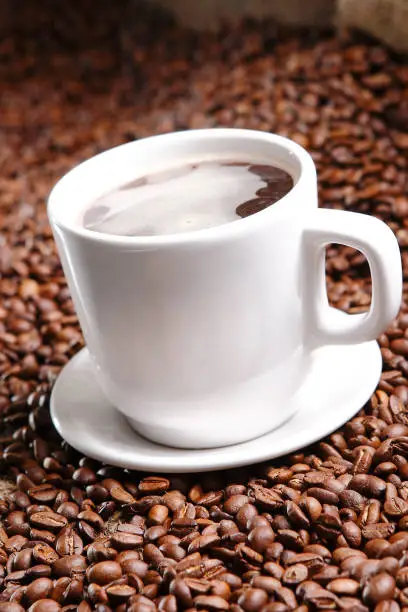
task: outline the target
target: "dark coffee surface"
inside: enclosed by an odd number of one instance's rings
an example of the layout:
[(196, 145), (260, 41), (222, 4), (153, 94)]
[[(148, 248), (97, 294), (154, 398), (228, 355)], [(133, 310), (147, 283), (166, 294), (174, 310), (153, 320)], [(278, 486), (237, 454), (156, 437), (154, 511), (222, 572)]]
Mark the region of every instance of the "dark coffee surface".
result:
[[(318, 167), (321, 205), (376, 215), (386, 221), (397, 236), (401, 247), (405, 282), (408, 274), (407, 126), (407, 65), (379, 44), (289, 35), (275, 38), (276, 29), (267, 23), (225, 30), (222, 37), (190, 35), (174, 27), (155, 24), (153, 38), (147, 28), (150, 17), (140, 11), (123, 25), (137, 27), (129, 52), (118, 52), (119, 12), (115, 2), (83, 3), (84, 19), (67, 4), (25, 2), (19, 7), (30, 19), (2, 38), (0, 129), (2, 134), (0, 280), (0, 456), (2, 477), (0, 495), (0, 612), (165, 612), (217, 610), (232, 612), (305, 612), (326, 609), (360, 612), (407, 612), (408, 480), (408, 314), (406, 285), (400, 316), (379, 339), (384, 364), (381, 380), (370, 400), (343, 428), (297, 453), (258, 466), (212, 474), (153, 476), (111, 468), (78, 454), (62, 442), (49, 422), (49, 389), (55, 376), (83, 342), (46, 218), (44, 202), (49, 189), (61, 174), (86, 157), (127, 140), (169, 130), (222, 125), (262, 129), (290, 136), (310, 150)], [(348, 247), (328, 248), (327, 273), (330, 303), (351, 313), (362, 312), (370, 300), (369, 274), (363, 257)], [(37, 33), (46, 27), (46, 39)]]
[(240, 204), (236, 209), (236, 214), (242, 218), (244, 218), (261, 211), (275, 203), (287, 194), (292, 188), (294, 183), (292, 177), (284, 170), (272, 165), (252, 165), (248, 168), (251, 173), (255, 174), (261, 178), (265, 185), (257, 190), (254, 198)]

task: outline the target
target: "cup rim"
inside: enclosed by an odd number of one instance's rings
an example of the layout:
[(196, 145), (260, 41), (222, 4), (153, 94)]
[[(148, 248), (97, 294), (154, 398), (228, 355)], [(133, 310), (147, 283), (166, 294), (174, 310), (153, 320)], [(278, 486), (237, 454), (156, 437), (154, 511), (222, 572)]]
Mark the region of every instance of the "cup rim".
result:
[[(267, 217), (281, 212), (290, 205), (290, 201), (296, 201), (298, 195), (304, 188), (307, 174), (311, 172), (315, 175), (315, 166), (311, 155), (300, 145), (288, 138), (263, 131), (235, 128), (206, 128), (166, 133), (146, 137), (110, 148), (76, 165), (59, 179), (50, 192), (47, 202), (47, 212), (51, 225), (76, 236), (94, 242), (115, 246), (144, 248), (176, 245), (218, 239), (225, 239), (241, 235), (264, 224)], [(58, 213), (59, 204), (67, 190), (80, 189), (79, 175), (89, 168), (89, 170), (109, 156), (118, 157), (126, 155), (130, 149), (141, 148), (148, 142), (159, 146), (166, 141), (168, 145), (172, 140), (181, 141), (208, 140), (221, 138), (257, 140), (280, 148), (296, 161), (300, 168), (299, 175), (292, 189), (272, 206), (242, 219), (207, 228), (172, 234), (141, 236), (124, 236), (91, 230), (78, 223), (64, 221)]]

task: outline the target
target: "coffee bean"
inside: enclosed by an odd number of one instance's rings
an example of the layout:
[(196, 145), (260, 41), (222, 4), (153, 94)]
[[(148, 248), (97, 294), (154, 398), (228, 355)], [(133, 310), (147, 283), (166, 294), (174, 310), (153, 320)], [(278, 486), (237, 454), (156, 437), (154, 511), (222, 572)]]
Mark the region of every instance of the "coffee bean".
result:
[(347, 542), (350, 546), (354, 548), (358, 548), (361, 544), (362, 535), (359, 527), (354, 521), (348, 521), (342, 524), (342, 533)]
[(109, 586), (105, 589), (109, 599), (112, 603), (117, 605), (121, 603), (125, 602), (131, 597), (136, 594), (136, 589), (128, 585), (124, 584), (116, 584)]
[(263, 553), (274, 541), (275, 535), (271, 527), (261, 526), (251, 530), (248, 536), (248, 540), (249, 544), (255, 551), (259, 553)]
[(276, 510), (283, 507), (284, 503), (282, 497), (272, 489), (267, 489), (267, 488), (257, 484), (254, 484), (251, 488), (252, 495), (257, 503), (261, 506), (270, 510)]
[(50, 512), (46, 512), (42, 511), (33, 513), (30, 517), (30, 524), (40, 529), (43, 529), (55, 532), (63, 528), (67, 523), (67, 519), (63, 516), (56, 513)]
[(362, 593), (364, 602), (370, 605), (375, 605), (384, 600), (393, 599), (395, 586), (395, 578), (384, 572), (382, 572), (370, 577), (365, 586)]
[(354, 490), (364, 495), (372, 497), (380, 497), (385, 491), (386, 487), (386, 483), (378, 477), (370, 475), (362, 474), (358, 474), (354, 476), (349, 485), (349, 488)]
[(28, 612), (57, 612), (61, 610), (61, 606), (56, 602), (50, 599), (43, 598), (37, 601), (28, 608)]
[(144, 596), (140, 595), (135, 595), (133, 599), (130, 609), (129, 607), (129, 612), (157, 612), (157, 609), (155, 605), (151, 600)]
[(194, 604), (197, 610), (208, 610), (212, 612), (216, 612), (220, 611), (229, 610), (229, 605), (227, 601), (220, 597), (215, 595), (198, 595), (194, 600)]
[(167, 518), (169, 514), (169, 510), (168, 510), (167, 506), (161, 505), (159, 504), (154, 506), (149, 510), (148, 515), (148, 519), (150, 524), (155, 525), (162, 525)]
[(177, 601), (175, 597), (175, 596), (170, 594), (165, 596), (160, 600), (159, 605), (159, 611), (164, 612), (177, 612)]
[(75, 555), (67, 555), (58, 559), (52, 565), (52, 570), (53, 574), (57, 577), (61, 577), (70, 576), (76, 573), (80, 573), (85, 571), (87, 565), (85, 558), (80, 555), (73, 554)]
[(170, 485), (169, 480), (163, 477), (149, 476), (142, 480), (139, 485), (139, 491), (143, 493), (150, 494), (161, 493), (167, 491)]
[(28, 568), (27, 572), (27, 576), (31, 579), (35, 579), (43, 577), (47, 577), (51, 576), (51, 569), (49, 565), (42, 564), (38, 564)]
[(395, 529), (395, 525), (391, 523), (375, 523), (373, 524), (369, 524), (364, 526), (361, 531), (364, 538), (368, 540), (388, 537), (394, 533)]
[(260, 589), (254, 588), (249, 588), (242, 593), (238, 599), (238, 603), (245, 612), (256, 612), (260, 610), (266, 603), (268, 598), (266, 592)]
[(86, 493), (89, 498), (96, 503), (100, 504), (101, 503), (108, 499), (109, 494), (108, 490), (104, 487), (98, 484), (94, 484), (86, 487)]
[(26, 545), (28, 541), (26, 537), (20, 535), (16, 535), (7, 539), (5, 543), (4, 547), (7, 553), (11, 553), (19, 551), (23, 549)]
[[(14, 554), (13, 567), (14, 570), (27, 569), (30, 567), (32, 561), (33, 553), (33, 549), (24, 549)], [(6, 558), (5, 562), (8, 560)]]
[(99, 585), (105, 585), (109, 583), (119, 579), (122, 575), (122, 571), (121, 567), (118, 562), (112, 561), (102, 561), (88, 568), (87, 573), (88, 580), (91, 582), (94, 582)]
[(63, 503), (57, 508), (56, 512), (64, 517), (69, 520), (75, 520), (79, 513), (79, 508), (77, 504), (76, 503), (67, 501)]
[(229, 514), (235, 516), (244, 505), (248, 504), (248, 497), (244, 494), (235, 494), (228, 497), (224, 503), (224, 510)]
[(39, 564), (43, 564), (50, 565), (58, 559), (58, 554), (48, 544), (44, 543), (40, 543), (35, 545), (32, 551), (32, 555), (34, 560)]
[(384, 600), (377, 604), (375, 608), (374, 612), (400, 612), (400, 608), (397, 602), (392, 600)]
[(25, 599), (29, 605), (30, 605), (38, 600), (47, 599), (50, 595), (52, 591), (53, 587), (53, 582), (49, 578), (43, 577), (45, 578), (39, 578), (30, 583), (25, 592)]
[(73, 473), (72, 477), (75, 482), (82, 486), (90, 485), (95, 483), (97, 479), (95, 473), (90, 468), (84, 467), (80, 467)]
[(83, 543), (80, 537), (74, 530), (70, 525), (61, 531), (55, 543), (55, 549), (59, 555), (80, 555), (83, 550)]
[(294, 525), (295, 527), (307, 529), (309, 527), (310, 523), (309, 519), (297, 504), (289, 500), (286, 504), (286, 512), (290, 523)]
[(333, 580), (327, 584), (326, 588), (330, 591), (338, 595), (342, 595), (353, 596), (358, 594), (360, 587), (360, 585), (358, 581), (347, 578), (338, 578)]
[(308, 569), (305, 565), (297, 563), (299, 564), (294, 564), (287, 568), (283, 574), (282, 581), (286, 586), (293, 587), (306, 580), (308, 576)]
[(35, 503), (44, 504), (52, 503), (56, 499), (57, 491), (52, 485), (44, 484), (36, 487), (31, 488), (27, 491), (28, 495)]
[(122, 532), (117, 532), (111, 536), (111, 546), (118, 550), (123, 550), (139, 548), (143, 545), (143, 537), (135, 534)]
[(317, 487), (311, 487), (308, 491), (308, 495), (317, 499), (320, 503), (325, 504), (336, 505), (340, 502), (337, 494), (333, 492), (323, 488)]

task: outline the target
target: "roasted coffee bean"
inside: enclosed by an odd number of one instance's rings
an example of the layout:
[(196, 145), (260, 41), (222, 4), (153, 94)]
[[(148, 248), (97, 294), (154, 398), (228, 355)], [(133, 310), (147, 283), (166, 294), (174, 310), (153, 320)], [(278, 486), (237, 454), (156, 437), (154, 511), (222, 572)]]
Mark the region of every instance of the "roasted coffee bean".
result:
[(28, 604), (30, 605), (36, 601), (42, 599), (47, 599), (51, 594), (53, 587), (53, 583), (51, 579), (45, 577), (43, 578), (39, 578), (30, 583), (26, 589), (24, 597)]
[(358, 594), (360, 588), (360, 584), (358, 581), (348, 578), (337, 578), (328, 583), (326, 586), (328, 590), (338, 595), (342, 595), (353, 596)]
[(73, 502), (65, 501), (67, 502), (63, 502), (57, 509), (56, 512), (64, 517), (69, 520), (75, 520), (77, 517), (79, 513), (79, 508), (77, 504)]
[(194, 600), (194, 605), (197, 610), (207, 610), (211, 612), (215, 612), (229, 610), (229, 605), (227, 601), (221, 597), (214, 595), (198, 595)]
[(395, 587), (395, 579), (387, 573), (381, 572), (370, 577), (364, 587), (362, 595), (365, 603), (371, 605), (375, 605), (384, 600), (393, 599)]
[(36, 512), (31, 514), (29, 520), (31, 525), (40, 529), (48, 530), (53, 532), (61, 530), (67, 523), (67, 519), (63, 516), (56, 513), (50, 512)]
[(157, 612), (157, 608), (153, 601), (144, 596), (140, 595), (137, 595), (132, 598), (132, 602), (128, 612)]
[(274, 542), (275, 536), (274, 532), (270, 526), (262, 526), (253, 528), (248, 535), (248, 540), (249, 544), (253, 549), (259, 553), (262, 553)]
[(161, 525), (165, 522), (168, 517), (169, 513), (167, 506), (161, 505), (155, 505), (149, 510), (148, 515), (148, 520), (150, 524), (155, 525)]
[(238, 603), (245, 612), (256, 612), (260, 610), (266, 603), (268, 598), (267, 593), (261, 589), (253, 588), (249, 588), (242, 593), (238, 599)]
[(248, 499), (247, 495), (243, 494), (238, 494), (238, 493), (230, 496), (226, 499), (223, 506), (225, 511), (229, 514), (235, 516), (242, 507), (246, 504), (248, 504)]
[(377, 604), (377, 605), (374, 612), (400, 612), (400, 607), (396, 601), (390, 600), (384, 600)]
[(361, 474), (356, 474), (352, 479), (349, 485), (349, 488), (356, 491), (361, 494), (370, 497), (378, 497), (382, 496), (385, 492), (386, 488), (386, 483), (381, 479), (375, 476), (371, 475)]
[(80, 555), (83, 550), (83, 544), (82, 540), (78, 534), (74, 531), (73, 527), (69, 526), (61, 530), (61, 531), (55, 543), (55, 549), (59, 555)]
[(104, 487), (98, 484), (94, 484), (86, 486), (86, 493), (89, 498), (96, 503), (99, 504), (103, 502), (108, 499), (109, 495), (108, 490)]
[(136, 594), (136, 589), (126, 584), (114, 584), (107, 587), (106, 592), (110, 601), (115, 605), (121, 604), (126, 602), (131, 597)]
[(119, 504), (131, 504), (136, 502), (135, 498), (123, 488), (115, 485), (110, 490), (110, 494), (113, 500)]
[(282, 579), (282, 581), (285, 586), (293, 587), (306, 580), (308, 576), (308, 569), (305, 565), (301, 564), (293, 564), (285, 570)]
[(39, 564), (43, 564), (50, 565), (57, 560), (59, 556), (52, 547), (45, 543), (36, 544), (32, 550), (32, 556), (35, 562)]
[(388, 537), (394, 533), (395, 529), (395, 525), (391, 523), (375, 523), (369, 524), (364, 526), (361, 531), (364, 538), (368, 540)]
[(27, 491), (29, 497), (36, 503), (43, 504), (47, 504), (52, 503), (55, 499), (57, 494), (57, 490), (51, 485), (43, 484), (36, 487), (32, 488)]
[(116, 531), (112, 536), (110, 541), (112, 547), (118, 550), (122, 550), (135, 549), (140, 548), (143, 544), (143, 537), (135, 534)]
[(72, 478), (77, 484), (82, 486), (86, 485), (90, 485), (96, 482), (97, 478), (95, 473), (90, 468), (84, 467), (80, 467), (73, 473)]
[(55, 576), (58, 577), (72, 576), (74, 574), (84, 572), (87, 566), (85, 558), (80, 555), (73, 554), (75, 555), (67, 555), (56, 560), (52, 565), (52, 571)]
[(170, 485), (169, 479), (163, 477), (149, 476), (141, 481), (138, 488), (140, 492), (144, 493), (149, 494), (161, 493), (167, 491)]
[(27, 573), (27, 577), (31, 579), (36, 579), (42, 577), (47, 577), (51, 576), (51, 567), (48, 565), (38, 564), (28, 568)]
[(50, 599), (44, 599), (37, 600), (37, 601), (28, 608), (28, 612), (57, 612), (61, 610), (61, 606), (57, 602)]
[(24, 512), (20, 511), (12, 511), (7, 517), (5, 522), (5, 526), (7, 531), (8, 536), (20, 535), (24, 536), (29, 534), (29, 525), (26, 520), (26, 516)]
[(90, 567), (87, 571), (87, 575), (89, 582), (93, 582), (99, 585), (105, 585), (110, 583), (121, 578), (122, 574), (122, 570), (120, 565), (115, 561), (102, 561)]
[(361, 544), (362, 536), (360, 527), (356, 523), (352, 521), (348, 521), (342, 524), (342, 533), (348, 545), (354, 548), (358, 548)]

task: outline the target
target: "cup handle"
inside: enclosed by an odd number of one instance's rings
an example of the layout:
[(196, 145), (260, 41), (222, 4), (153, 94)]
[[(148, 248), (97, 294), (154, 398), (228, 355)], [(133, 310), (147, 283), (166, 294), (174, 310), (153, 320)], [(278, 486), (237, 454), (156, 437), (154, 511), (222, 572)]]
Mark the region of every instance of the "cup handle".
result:
[[(402, 271), (401, 258), (397, 240), (390, 228), (383, 222), (374, 217), (358, 213), (325, 209), (317, 209), (310, 217), (303, 234), (303, 284), (305, 344), (313, 348), (326, 344), (355, 344), (375, 339), (385, 330), (399, 311), (402, 292)], [(342, 318), (333, 316), (334, 309), (329, 307), (325, 278), (325, 246), (332, 242), (343, 244), (357, 249), (365, 255), (369, 263), (372, 279), (372, 300), (370, 310), (362, 314), (346, 315)]]

